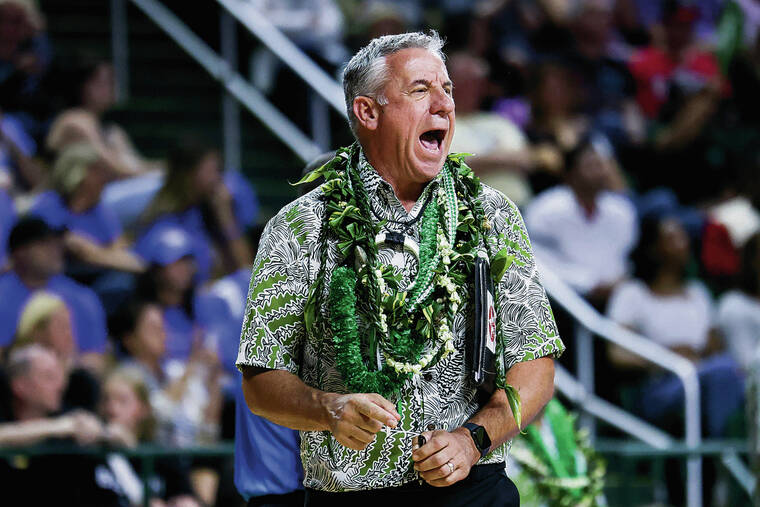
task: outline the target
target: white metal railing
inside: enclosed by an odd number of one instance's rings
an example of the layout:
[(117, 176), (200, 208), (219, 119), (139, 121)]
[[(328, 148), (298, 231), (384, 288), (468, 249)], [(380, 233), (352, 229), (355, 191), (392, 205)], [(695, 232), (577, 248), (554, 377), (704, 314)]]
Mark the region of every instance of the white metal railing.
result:
[(342, 87), (333, 78), (317, 65), (286, 36), (268, 20), (265, 14), (261, 12), (248, 0), (215, 0), (221, 5), (256, 37), (285, 64), (298, 75), (337, 112), (345, 117), (346, 113)]
[[(701, 440), (701, 420), (699, 382), (696, 367), (688, 360), (666, 348), (619, 325), (601, 315), (573, 289), (554, 274), (545, 266), (540, 266), (542, 282), (548, 294), (575, 319), (581, 330), (577, 335), (580, 341), (576, 345), (577, 349), (583, 352), (576, 355), (579, 375), (582, 379), (581, 385), (587, 393), (594, 393), (594, 380), (592, 367), (594, 360), (591, 342), (595, 335), (647, 360), (652, 363), (675, 374), (681, 381), (684, 387), (685, 399), (684, 403), (686, 444), (694, 448), (699, 447)], [(692, 507), (702, 506), (702, 478), (701, 457), (691, 455), (687, 460), (687, 477), (686, 486), (687, 506)]]
[[(116, 74), (126, 81), (127, 72), (123, 69), (127, 66), (126, 13), (124, 2), (130, 1), (167, 34), (211, 75), (220, 82), (227, 92), (243, 105), (299, 157), (305, 162), (309, 162), (324, 151), (308, 137), (235, 70), (234, 53), (230, 48), (234, 42), (228, 39), (222, 40), (222, 46), (226, 49), (226, 59), (220, 56), (194, 33), (176, 16), (160, 2), (156, 0), (112, 0), (112, 20), (113, 28), (112, 43), (114, 47)], [(227, 103), (224, 108), (225, 134), (234, 127), (235, 109)], [(225, 136), (225, 154), (239, 152), (239, 136)], [(128, 93), (123, 81), (120, 85), (125, 96)], [(237, 139), (237, 146), (228, 145)], [(223, 32), (223, 39), (230, 35)]]

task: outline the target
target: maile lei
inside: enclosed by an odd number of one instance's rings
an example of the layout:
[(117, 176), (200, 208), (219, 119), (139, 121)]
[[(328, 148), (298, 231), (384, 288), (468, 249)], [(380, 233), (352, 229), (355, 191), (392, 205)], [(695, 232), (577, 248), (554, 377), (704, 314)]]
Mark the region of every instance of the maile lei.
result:
[[(336, 366), (351, 392), (375, 392), (387, 397), (397, 394), (404, 382), (455, 352), (452, 320), (461, 308), (478, 250), (487, 248), (491, 262), (493, 279), (498, 282), (506, 270), (507, 249), (496, 252), (496, 241), (485, 232), (491, 228), (479, 200), (480, 182), (463, 160), (464, 154), (449, 155), (441, 171), (439, 183), (422, 215), (418, 273), (410, 285), (401, 291), (401, 276), (393, 267), (379, 263), (376, 237), (385, 222), (373, 223), (369, 200), (356, 167), (360, 147), (356, 144), (339, 150), (331, 161), (304, 177), (299, 183), (308, 183), (322, 176), (325, 181), (321, 186), (326, 209), (320, 237), (321, 261), (318, 276), (311, 288), (305, 311), (305, 321), (308, 332), (313, 333), (319, 304), (326, 285), (327, 237), (337, 240), (337, 248), (343, 260), (330, 278), (328, 294), (329, 321), (336, 353)], [(496, 386), (505, 390), (516, 421), (520, 426), (520, 402), (518, 392), (506, 383), (503, 362), (497, 360)], [(357, 321), (358, 314), (363, 317), (367, 327), (360, 332)], [(503, 353), (503, 340), (497, 338), (497, 358)]]

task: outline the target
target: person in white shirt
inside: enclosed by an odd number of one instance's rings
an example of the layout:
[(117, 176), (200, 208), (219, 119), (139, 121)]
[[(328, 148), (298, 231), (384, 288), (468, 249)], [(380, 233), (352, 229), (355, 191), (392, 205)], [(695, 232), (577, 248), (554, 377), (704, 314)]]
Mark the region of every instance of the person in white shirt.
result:
[(627, 276), (627, 257), (637, 240), (637, 218), (634, 206), (625, 196), (607, 190), (613, 177), (613, 171), (602, 142), (592, 137), (582, 141), (565, 156), (566, 184), (551, 188), (538, 195), (529, 205), (525, 214), (526, 225), (531, 236), (536, 256), (542, 266), (552, 271), (587, 298), (602, 305), (614, 286)]
[(725, 338), (728, 349), (745, 372), (749, 371), (750, 364), (753, 358), (760, 353), (760, 233), (757, 233), (747, 241), (742, 253), (742, 266), (739, 288), (728, 292), (722, 297), (719, 304), (717, 325)]
[[(737, 364), (729, 354), (722, 351), (722, 343), (718, 334), (714, 331), (715, 311), (711, 295), (701, 282), (687, 279), (686, 274), (691, 258), (689, 237), (681, 224), (673, 218), (642, 220), (640, 242), (633, 254), (636, 279), (621, 283), (611, 294), (607, 312), (611, 319), (694, 362), (698, 370), (704, 420), (703, 432), (712, 437), (724, 436), (729, 418), (743, 406), (744, 382)], [(648, 370), (650, 364), (616, 346), (609, 348), (609, 359), (618, 369), (646, 371), (650, 374), (638, 396), (636, 411), (648, 421), (662, 425), (681, 427), (677, 420), (683, 415), (684, 392), (680, 380), (673, 374)]]

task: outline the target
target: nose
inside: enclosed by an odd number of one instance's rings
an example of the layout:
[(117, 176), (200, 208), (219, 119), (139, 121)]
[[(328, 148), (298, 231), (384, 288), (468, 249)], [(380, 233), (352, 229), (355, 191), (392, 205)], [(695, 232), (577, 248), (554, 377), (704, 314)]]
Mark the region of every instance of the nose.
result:
[(434, 115), (447, 116), (454, 111), (454, 101), (452, 95), (448, 94), (442, 87), (435, 87), (432, 94), (431, 108), (430, 112)]

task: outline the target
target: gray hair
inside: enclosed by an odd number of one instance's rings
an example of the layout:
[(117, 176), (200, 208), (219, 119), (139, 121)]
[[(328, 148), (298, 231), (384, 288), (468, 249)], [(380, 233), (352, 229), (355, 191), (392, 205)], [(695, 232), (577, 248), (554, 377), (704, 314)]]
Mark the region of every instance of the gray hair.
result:
[(386, 57), (401, 50), (413, 48), (419, 48), (426, 49), (445, 61), (445, 56), (442, 50), (444, 41), (435, 30), (430, 30), (427, 34), (420, 32), (413, 32), (395, 35), (387, 35), (376, 38), (371, 41), (354, 55), (345, 67), (343, 75), (343, 84), (346, 108), (350, 126), (356, 136), (358, 121), (353, 111), (353, 100), (359, 96), (365, 96), (373, 98), (382, 105), (387, 104), (387, 100), (382, 94), (382, 90), (388, 80)]
[(6, 374), (9, 380), (13, 380), (18, 377), (25, 376), (30, 373), (34, 359), (46, 354), (53, 354), (46, 348), (40, 344), (32, 343), (34, 344), (24, 345), (16, 348), (12, 348), (9, 354), (6, 365)]

